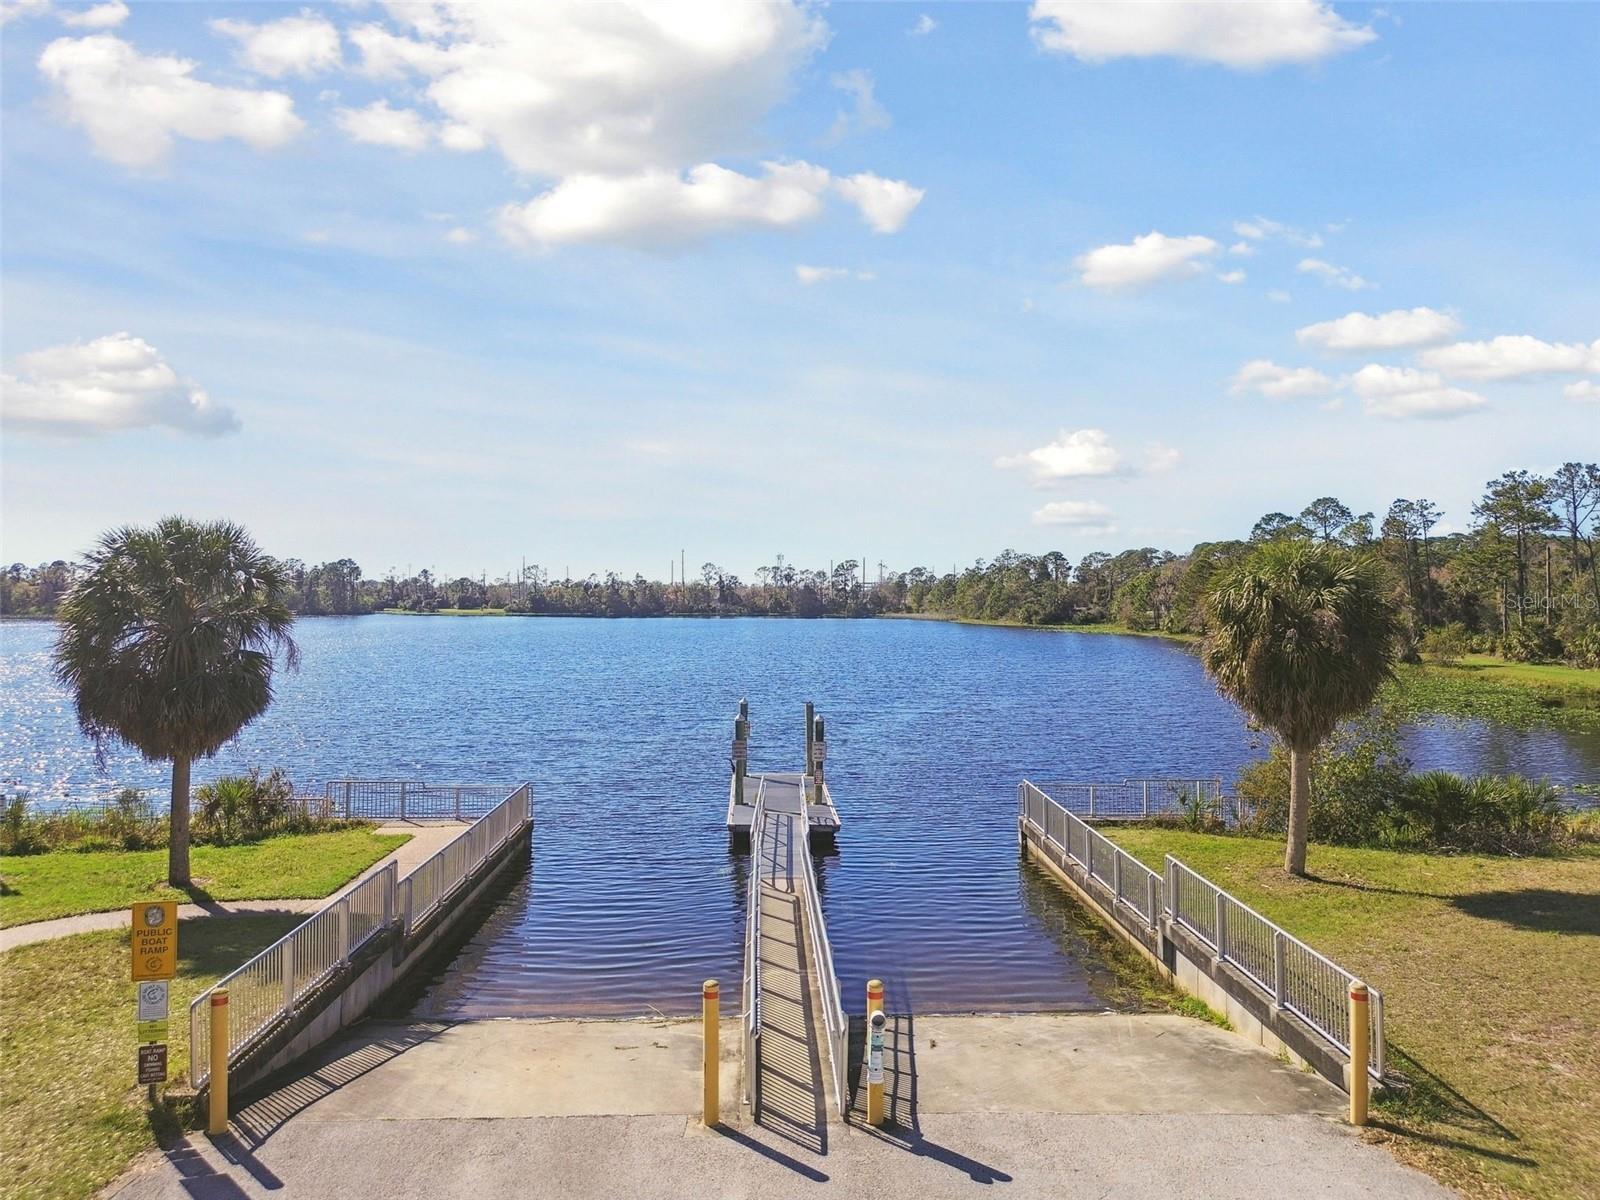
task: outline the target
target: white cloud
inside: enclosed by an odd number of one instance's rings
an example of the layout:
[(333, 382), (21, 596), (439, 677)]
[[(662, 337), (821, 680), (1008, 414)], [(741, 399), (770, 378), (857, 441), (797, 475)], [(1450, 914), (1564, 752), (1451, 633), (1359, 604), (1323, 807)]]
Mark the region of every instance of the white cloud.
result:
[(94, 29), (109, 29), (120, 25), (129, 16), (129, 10), (123, 0), (107, 0), (107, 2), (96, 4), (86, 9), (72, 10), (61, 10), (58, 15), (63, 24), (73, 28)]
[(214, 19), (209, 24), (213, 31), (238, 43), (236, 58), (241, 65), (254, 72), (274, 78), (295, 75), (307, 76), (336, 69), (342, 64), (339, 32), (327, 18), (304, 9), (299, 15), (260, 24), (236, 19)]
[(1232, 244), (1228, 247), (1228, 253), (1235, 256), (1248, 257), (1253, 256), (1256, 252), (1255, 248), (1247, 241), (1240, 241)]
[(60, 38), (47, 46), (39, 58), (39, 70), (55, 89), (67, 118), (85, 129), (97, 154), (126, 167), (152, 167), (168, 158), (175, 136), (207, 141), (236, 137), (261, 150), (281, 146), (305, 128), (286, 93), (217, 86), (192, 78), (196, 63), (168, 55), (144, 55), (116, 36), (102, 34), (83, 38)]
[(1034, 524), (1067, 528), (1083, 535), (1109, 534), (1117, 531), (1110, 510), (1102, 504), (1092, 501), (1062, 500), (1048, 503), (1033, 513)]
[(426, 98), (447, 120), (499, 150), (518, 171), (540, 176), (636, 175), (647, 170), (674, 170), (755, 145), (754, 125), (788, 91), (791, 74), (825, 42), (828, 29), (812, 10), (783, 0), (715, 5), (596, 4), (583, 0), (544, 0), (530, 4), (485, 4), (462, 0), (390, 8), (401, 34), (372, 23), (350, 31), (365, 73), (382, 79), (421, 75)]
[(837, 180), (823, 167), (801, 162), (764, 162), (762, 176), (748, 176), (709, 162), (694, 167), (684, 174), (656, 169), (627, 176), (572, 175), (527, 203), (509, 205), (501, 210), (500, 229), (509, 240), (525, 244), (550, 245), (581, 242), (603, 242), (660, 247), (685, 244), (721, 233), (748, 229), (792, 227), (817, 217), (830, 187), (858, 206), (866, 222), (877, 232), (893, 232), (899, 228), (922, 197), (922, 190), (867, 174)]
[(236, 430), (240, 422), (231, 410), (214, 402), (191, 381), (181, 378), (152, 345), (123, 331), (85, 343), (57, 346), (22, 355), (16, 361), (17, 374), (0, 376), (5, 391), (4, 420), (21, 429), (80, 436), (141, 427), (163, 426), (193, 434), (216, 435)]
[(1128, 469), (1124, 455), (1114, 447), (1105, 431), (1091, 428), (1074, 431), (1062, 430), (1055, 441), (1018, 455), (1001, 457), (995, 460), (995, 465), (1002, 469), (1022, 469), (1029, 473), (1034, 486), (1049, 486), (1067, 480), (1090, 477), (1103, 477), (1125, 473)]
[(459, 226), (451, 228), (444, 236), (445, 240), (453, 244), (468, 244), (473, 242), (477, 239), (477, 235), (468, 229)]
[(1600, 402), (1600, 382), (1586, 379), (1566, 385), (1562, 392), (1567, 400), (1590, 402)]
[(408, 150), (420, 150), (429, 143), (429, 131), (423, 119), (413, 110), (391, 108), (386, 100), (380, 100), (360, 109), (341, 108), (336, 110), (335, 119), (340, 128), (352, 139), (359, 142)]
[(1245, 271), (1236, 269), (1228, 272), (1220, 272), (1216, 275), (1220, 282), (1227, 284), (1234, 285), (1241, 283), (1246, 279), (1246, 275)]
[(835, 74), (831, 81), (834, 87), (846, 93), (852, 101), (851, 111), (839, 111), (827, 136), (829, 142), (838, 142), (852, 134), (888, 129), (893, 124), (890, 116), (874, 94), (874, 81), (870, 72), (862, 69), (854, 69), (849, 71)]
[(1292, 298), (1289, 292), (1279, 289), (1275, 289), (1267, 292), (1267, 298), (1274, 303), (1289, 303)]
[(926, 192), (903, 181), (881, 178), (870, 171), (834, 180), (835, 190), (858, 209), (866, 222), (876, 233), (894, 233), (900, 230), (923, 199)]
[(1146, 445), (1142, 462), (1136, 465), (1113, 446), (1105, 430), (1091, 428), (1073, 431), (1061, 430), (1056, 440), (1021, 454), (995, 459), (997, 468), (1022, 470), (1028, 473), (1033, 487), (1048, 488), (1072, 479), (1109, 477), (1162, 472), (1172, 469), (1182, 458), (1176, 449), (1160, 443)]
[(1452, 315), (1423, 306), (1407, 310), (1396, 310), (1376, 315), (1351, 312), (1338, 319), (1309, 325), (1298, 330), (1295, 337), (1301, 344), (1342, 351), (1392, 349), (1424, 345), (1445, 340), (1459, 331), (1461, 322)]
[(1237, 221), (1232, 224), (1234, 232), (1248, 241), (1260, 241), (1274, 239), (1282, 240), (1307, 248), (1317, 248), (1323, 246), (1323, 240), (1319, 234), (1309, 233), (1277, 221), (1258, 216), (1247, 221)]
[(1029, 15), (1033, 40), (1044, 50), (1066, 53), (1084, 61), (1095, 62), (1124, 57), (1171, 56), (1243, 69), (1258, 69), (1280, 64), (1311, 62), (1364, 45), (1377, 37), (1371, 28), (1349, 24), (1322, 0), (1257, 0), (1253, 3), (1201, 2), (1161, 3), (1131, 3), (1119, 0), (1036, 0)]
[(1231, 390), (1235, 393), (1254, 391), (1270, 399), (1285, 399), (1327, 395), (1338, 389), (1338, 382), (1316, 369), (1307, 367), (1292, 368), (1281, 366), (1264, 358), (1245, 363), (1231, 379)]
[(51, 0), (0, 0), (0, 27), (13, 21), (42, 15), (51, 11)]
[(907, 32), (913, 36), (926, 36), (932, 33), (938, 26), (938, 22), (928, 14), (924, 13), (919, 15), (917, 19)]
[(1330, 286), (1335, 286), (1354, 291), (1367, 289), (1375, 286), (1346, 267), (1332, 264), (1316, 258), (1304, 258), (1296, 266), (1298, 272), (1317, 276)]
[(1163, 473), (1176, 467), (1182, 459), (1181, 453), (1175, 448), (1159, 443), (1151, 443), (1145, 448), (1144, 473)]
[(1441, 419), (1457, 417), (1484, 407), (1488, 401), (1478, 394), (1448, 386), (1438, 373), (1411, 368), (1369, 364), (1353, 374), (1351, 382), (1369, 414), (1395, 419), (1414, 418)]
[(1549, 343), (1527, 335), (1507, 335), (1483, 342), (1461, 342), (1427, 351), (1418, 356), (1423, 364), (1453, 377), (1480, 380), (1499, 380), (1546, 374), (1600, 372), (1600, 338), (1591, 343)]
[(1106, 289), (1140, 286), (1160, 280), (1189, 278), (1204, 270), (1199, 260), (1215, 255), (1219, 248), (1218, 243), (1207, 237), (1197, 235), (1172, 237), (1153, 231), (1145, 235), (1135, 237), (1131, 243), (1100, 246), (1074, 260), (1081, 273), (1081, 281), (1088, 286)]
[(874, 281), (876, 277), (873, 272), (839, 267), (830, 267), (799, 264), (795, 268), (796, 279), (802, 284), (808, 286), (828, 281), (853, 278), (859, 281), (868, 282)]
[(789, 227), (816, 217), (830, 178), (825, 169), (802, 163), (764, 163), (764, 175), (757, 179), (708, 162), (693, 168), (686, 175), (657, 169), (622, 177), (575, 174), (525, 204), (507, 206), (501, 210), (501, 230), (509, 240), (525, 244), (546, 245), (580, 242), (611, 242), (647, 246), (670, 246), (733, 230)]

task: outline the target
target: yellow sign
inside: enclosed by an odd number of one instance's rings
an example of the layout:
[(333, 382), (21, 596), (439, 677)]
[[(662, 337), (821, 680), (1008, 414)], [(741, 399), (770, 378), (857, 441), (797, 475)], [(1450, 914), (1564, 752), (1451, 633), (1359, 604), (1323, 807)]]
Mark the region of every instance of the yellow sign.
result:
[(178, 937), (176, 901), (151, 901), (132, 905), (132, 977), (134, 981), (168, 979), (175, 975)]
[(163, 1043), (168, 1041), (169, 1023), (165, 1018), (161, 1020), (141, 1021), (137, 1022), (137, 1041), (141, 1043)]

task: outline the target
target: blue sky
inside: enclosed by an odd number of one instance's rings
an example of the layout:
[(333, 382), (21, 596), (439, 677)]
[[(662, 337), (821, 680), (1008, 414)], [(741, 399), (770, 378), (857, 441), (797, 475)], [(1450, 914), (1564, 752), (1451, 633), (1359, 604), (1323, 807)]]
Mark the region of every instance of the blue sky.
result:
[(314, 560), (350, 554), (366, 568), (503, 574), (525, 557), (555, 571), (664, 574), (678, 552), (746, 574), (778, 553), (808, 565), (846, 557), (943, 568), (1003, 549), (1086, 551), (1239, 536), (1261, 514), (1330, 494), (1379, 513), (1397, 495), (1434, 498), (1459, 529), (1485, 480), (1513, 466), (1544, 470), (1600, 449), (1600, 169), (1594, 108), (1600, 5), (1259, 5), (753, 4), (638, 14), (620, 5), (459, 6), (110, 4), (9, 3), (3, 37), (3, 558), (33, 562), (79, 552), (105, 527), (174, 511), (243, 520), (271, 552)]

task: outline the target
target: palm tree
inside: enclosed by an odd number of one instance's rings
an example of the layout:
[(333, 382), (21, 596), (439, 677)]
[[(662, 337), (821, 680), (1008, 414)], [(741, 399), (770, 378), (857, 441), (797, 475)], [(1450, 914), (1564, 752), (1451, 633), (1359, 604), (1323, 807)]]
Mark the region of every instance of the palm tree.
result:
[(1292, 766), (1285, 869), (1296, 876), (1305, 873), (1310, 757), (1343, 719), (1365, 710), (1393, 673), (1394, 645), (1401, 628), (1397, 617), (1385, 600), (1383, 583), (1371, 558), (1327, 544), (1280, 540), (1269, 542), (1220, 573), (1206, 599), (1210, 630), (1203, 648), (1203, 664), (1220, 689), (1287, 745)]
[(189, 783), (192, 760), (212, 755), (271, 704), (275, 654), (294, 667), (299, 655), (289, 632), (294, 617), (284, 602), (287, 583), (279, 564), (262, 553), (243, 527), (227, 522), (202, 523), (168, 516), (151, 528), (125, 527), (106, 533), (86, 559), (87, 572), (60, 605), (54, 665), (57, 678), (75, 691), (78, 722), (101, 752), (113, 738), (130, 744), (148, 760), (172, 762), (169, 882), (175, 887), (189, 887)]

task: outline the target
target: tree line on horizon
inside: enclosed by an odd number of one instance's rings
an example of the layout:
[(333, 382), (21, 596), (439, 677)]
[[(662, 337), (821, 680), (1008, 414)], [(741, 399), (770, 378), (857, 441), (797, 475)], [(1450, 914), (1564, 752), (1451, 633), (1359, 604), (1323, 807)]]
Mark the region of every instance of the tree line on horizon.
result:
[[(707, 561), (696, 579), (665, 582), (609, 573), (558, 579), (535, 564), (516, 577), (436, 577), (428, 571), (369, 579), (350, 558), (310, 566), (296, 559), (279, 560), (288, 584), (287, 604), (296, 615), (351, 615), (382, 611), (498, 610), (536, 615), (865, 617), (886, 614), (916, 614), (1034, 625), (1115, 624), (1139, 631), (1200, 635), (1207, 632), (1205, 599), (1212, 576), (1266, 542), (1298, 540), (1337, 546), (1371, 559), (1381, 568), (1389, 599), (1400, 616), (1403, 654), (1487, 651), (1526, 661), (1567, 661), (1600, 667), (1600, 464), (1569, 462), (1547, 476), (1518, 469), (1488, 482), (1465, 531), (1437, 532), (1447, 514), (1429, 499), (1396, 499), (1383, 514), (1357, 513), (1333, 496), (1314, 499), (1296, 514), (1268, 512), (1242, 538), (1200, 543), (1183, 555), (1150, 547), (1086, 554), (1075, 562), (1060, 550), (1027, 555), (1011, 549), (948, 574), (921, 567), (869, 579), (864, 563), (847, 559), (824, 570), (797, 567), (780, 554), (748, 581)], [(34, 568), (15, 563), (0, 574), (0, 614), (50, 616), (84, 568), (60, 559)]]

